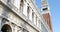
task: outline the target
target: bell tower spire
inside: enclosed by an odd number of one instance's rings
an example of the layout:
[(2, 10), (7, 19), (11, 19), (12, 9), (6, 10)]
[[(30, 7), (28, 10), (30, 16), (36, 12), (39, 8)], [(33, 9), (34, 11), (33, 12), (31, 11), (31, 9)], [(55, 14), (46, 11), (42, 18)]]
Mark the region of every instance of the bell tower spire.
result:
[(43, 14), (49, 13), (50, 15), (49, 3), (48, 5), (48, 0), (42, 0), (41, 3), (41, 9)]
[(52, 25), (51, 21), (50, 16), (50, 11), (49, 7), (48, 0), (41, 0), (41, 5), (42, 15), (46, 22), (52, 31), (52, 26), (51, 23)]

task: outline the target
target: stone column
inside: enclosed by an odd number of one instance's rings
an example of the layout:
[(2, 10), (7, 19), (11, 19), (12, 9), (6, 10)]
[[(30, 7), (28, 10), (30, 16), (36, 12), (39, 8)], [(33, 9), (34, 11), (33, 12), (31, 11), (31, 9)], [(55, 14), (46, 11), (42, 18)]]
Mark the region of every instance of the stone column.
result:
[(0, 16), (0, 32), (1, 32), (1, 28), (2, 18)]

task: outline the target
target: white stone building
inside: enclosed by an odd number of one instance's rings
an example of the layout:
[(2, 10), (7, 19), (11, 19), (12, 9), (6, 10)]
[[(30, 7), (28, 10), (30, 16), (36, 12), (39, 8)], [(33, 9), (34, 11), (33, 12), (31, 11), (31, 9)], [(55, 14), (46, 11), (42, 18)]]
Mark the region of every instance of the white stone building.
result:
[(49, 27), (46, 23), (44, 19), (40, 13), (39, 12), (39, 11), (34, 3), (34, 0), (0, 0), (0, 32), (52, 32)]

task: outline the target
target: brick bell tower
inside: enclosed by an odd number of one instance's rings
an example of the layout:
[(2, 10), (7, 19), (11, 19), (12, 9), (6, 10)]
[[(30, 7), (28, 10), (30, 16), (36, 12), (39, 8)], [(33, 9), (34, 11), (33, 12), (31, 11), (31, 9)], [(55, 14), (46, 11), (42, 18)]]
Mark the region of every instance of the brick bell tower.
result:
[(50, 11), (48, 3), (48, 0), (41, 0), (41, 5), (42, 15), (46, 22), (52, 31), (52, 25), (50, 16), (50, 14), (51, 16)]

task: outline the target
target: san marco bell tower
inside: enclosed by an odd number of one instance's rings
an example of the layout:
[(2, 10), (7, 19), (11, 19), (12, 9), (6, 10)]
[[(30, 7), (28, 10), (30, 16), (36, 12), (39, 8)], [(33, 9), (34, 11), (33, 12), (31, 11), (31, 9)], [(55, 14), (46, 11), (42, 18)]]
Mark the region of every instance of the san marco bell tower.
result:
[(48, 2), (48, 0), (41, 0), (41, 7), (42, 15), (45, 21), (48, 25), (51, 31), (52, 31), (52, 24), (50, 16), (51, 14), (50, 15), (50, 10)]

